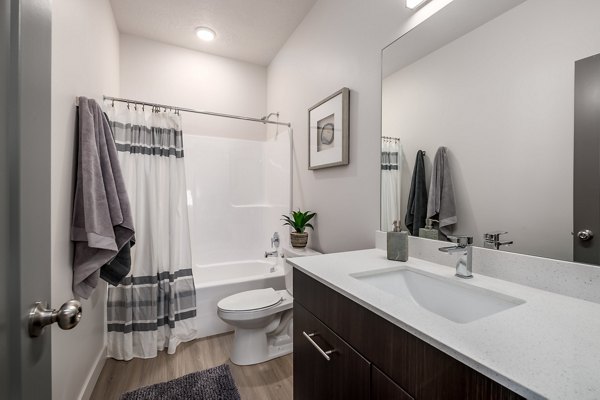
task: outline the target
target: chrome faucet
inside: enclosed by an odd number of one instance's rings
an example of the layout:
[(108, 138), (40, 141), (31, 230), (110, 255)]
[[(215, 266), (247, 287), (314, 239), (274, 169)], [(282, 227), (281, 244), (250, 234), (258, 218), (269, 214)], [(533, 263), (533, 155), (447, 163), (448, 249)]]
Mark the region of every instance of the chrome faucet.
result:
[(458, 260), (456, 264), (456, 272), (454, 276), (465, 279), (469, 279), (473, 277), (472, 272), (472, 250), (473, 236), (447, 236), (451, 241), (456, 243), (456, 246), (445, 247), (439, 248), (439, 251), (445, 252), (449, 254), (461, 253), (463, 254)]
[(270, 251), (265, 251), (265, 258), (272, 257), (278, 257), (278, 249), (280, 244), (280, 240), (278, 232), (274, 232), (274, 233), (271, 239), (271, 248), (275, 248), (275, 250), (268, 252)]
[(505, 231), (494, 231), (490, 232), (484, 234), (484, 248), (493, 249), (497, 250), (502, 246), (508, 246), (513, 244), (515, 242), (511, 241), (501, 242), (500, 240), (500, 236), (509, 233)]
[(278, 250), (273, 250), (275, 251), (269, 251), (271, 252), (265, 251), (265, 258), (272, 257), (277, 257), (278, 255)]
[(274, 232), (272, 237), (271, 240), (271, 248), (273, 248), (278, 249), (278, 248), (280, 244), (280, 238), (278, 232)]

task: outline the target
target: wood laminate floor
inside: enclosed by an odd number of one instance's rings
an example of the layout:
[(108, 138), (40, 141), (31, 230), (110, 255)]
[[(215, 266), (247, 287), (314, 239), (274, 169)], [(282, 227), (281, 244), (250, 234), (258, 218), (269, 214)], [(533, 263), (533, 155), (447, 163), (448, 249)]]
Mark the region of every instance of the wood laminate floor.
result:
[(292, 354), (260, 364), (249, 366), (239, 366), (232, 364), (228, 357), (232, 344), (233, 334), (229, 333), (197, 340), (179, 345), (175, 354), (169, 355), (163, 351), (154, 359), (134, 359), (128, 362), (111, 359), (107, 360), (92, 394), (91, 400), (109, 400), (118, 399), (122, 393), (141, 387), (170, 380), (191, 373), (226, 363), (230, 366), (236, 384), (243, 400), (291, 400), (293, 396), (292, 383)]

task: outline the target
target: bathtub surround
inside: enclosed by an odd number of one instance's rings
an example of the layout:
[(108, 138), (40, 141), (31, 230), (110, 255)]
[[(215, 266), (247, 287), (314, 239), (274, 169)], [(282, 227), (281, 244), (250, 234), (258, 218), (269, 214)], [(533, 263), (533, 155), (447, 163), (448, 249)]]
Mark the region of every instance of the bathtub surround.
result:
[(116, 147), (108, 121), (100, 106), (95, 100), (80, 97), (78, 101), (78, 133), (79, 137), (77, 175), (73, 209), (73, 217), (71, 233), (71, 239), (75, 244), (75, 251), (73, 263), (73, 293), (87, 300), (97, 285), (102, 269), (104, 274), (120, 276), (115, 285), (129, 273), (130, 265), (126, 265), (123, 271), (116, 270), (118, 263), (108, 264), (119, 254), (127, 259), (130, 248), (129, 244), (134, 238), (134, 225), (128, 196), (118, 160)]
[[(198, 266), (256, 260), (264, 257), (264, 252), (270, 248), (270, 239), (274, 232), (279, 232), (283, 242), (287, 229), (281, 227), (280, 216), (289, 212), (290, 184), (289, 132), (287, 128), (277, 127), (281, 132), (263, 141), (213, 137), (185, 134), (186, 152), (185, 162), (188, 197), (187, 201), (190, 224), (193, 264)], [(183, 117), (186, 124), (188, 115)]]
[(135, 357), (145, 358), (156, 357), (158, 351), (166, 349), (169, 354), (173, 354), (178, 344), (195, 338), (196, 295), (194, 286), (186, 200), (184, 155), (180, 116), (174, 113), (115, 104), (106, 106), (118, 152), (118, 157), (130, 198), (136, 233), (136, 245), (132, 250), (132, 272), (118, 287), (109, 287), (107, 305), (108, 356), (122, 360), (129, 360)]

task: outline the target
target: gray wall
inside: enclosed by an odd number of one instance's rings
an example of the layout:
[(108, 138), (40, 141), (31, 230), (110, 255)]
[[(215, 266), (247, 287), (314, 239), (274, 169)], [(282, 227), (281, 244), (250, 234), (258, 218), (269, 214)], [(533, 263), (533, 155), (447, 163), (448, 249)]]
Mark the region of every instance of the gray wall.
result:
[[(51, 145), (52, 167), (52, 233), (51, 237), (52, 253), (52, 306), (57, 307), (72, 297), (72, 260), (73, 248), (70, 239), (70, 230), (76, 156), (75, 96), (83, 96), (101, 101), (102, 94), (119, 94), (119, 37), (109, 0), (91, 0), (83, 1), (53, 0), (52, 4), (53, 12), (52, 49), (52, 141)], [(89, 300), (82, 301), (83, 317), (79, 325), (71, 331), (62, 331), (54, 323), (52, 341), (53, 358), (52, 362), (53, 396), (55, 400), (86, 398), (92, 388), (105, 359), (105, 315), (106, 285), (102, 282)]]
[[(379, 225), (380, 95), (380, 50), (418, 20), (405, 7), (402, 1), (386, 0), (375, 3), (362, 0), (319, 0), (268, 67), (268, 109), (281, 111), (281, 120), (292, 122), (294, 130), (294, 207), (318, 211), (315, 234), (311, 234), (309, 246), (325, 252), (333, 252), (374, 247), (374, 232)], [(308, 151), (307, 109), (344, 86), (351, 88), (350, 133), (350, 165), (314, 171), (307, 170)], [(422, 16), (431, 9), (422, 9)]]
[[(258, 117), (265, 115), (267, 102), (266, 95), (267, 72), (266, 67), (170, 45), (135, 36), (120, 34), (120, 93), (122, 97), (202, 110), (247, 116)], [(183, 131), (188, 134), (258, 140), (265, 140), (266, 130), (263, 124), (189, 113), (182, 115)]]

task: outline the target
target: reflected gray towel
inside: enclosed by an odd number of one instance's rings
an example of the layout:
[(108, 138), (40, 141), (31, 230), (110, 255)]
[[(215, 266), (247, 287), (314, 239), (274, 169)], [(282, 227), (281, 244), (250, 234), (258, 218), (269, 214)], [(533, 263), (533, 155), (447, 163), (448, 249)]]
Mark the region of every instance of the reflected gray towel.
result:
[(446, 147), (440, 147), (436, 153), (433, 165), (429, 193), (429, 197), (427, 209), (427, 217), (439, 220), (439, 231), (446, 236), (451, 235), (457, 221), (454, 192), (450, 166), (448, 160), (447, 151)]
[(99, 104), (93, 100), (79, 97), (78, 126), (79, 140), (77, 174), (71, 232), (71, 240), (76, 243), (73, 265), (73, 292), (83, 298), (88, 298), (97, 285), (101, 267), (114, 258), (123, 247), (133, 239), (134, 235), (133, 221), (130, 206), (118, 160), (116, 148), (108, 121)]
[(425, 226), (426, 213), (427, 209), (427, 191), (425, 178), (424, 155), (423, 151), (419, 150), (417, 154), (414, 168), (411, 183), (407, 208), (407, 213), (405, 217), (405, 225), (414, 237), (419, 235), (419, 229)]

